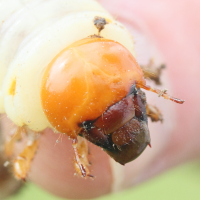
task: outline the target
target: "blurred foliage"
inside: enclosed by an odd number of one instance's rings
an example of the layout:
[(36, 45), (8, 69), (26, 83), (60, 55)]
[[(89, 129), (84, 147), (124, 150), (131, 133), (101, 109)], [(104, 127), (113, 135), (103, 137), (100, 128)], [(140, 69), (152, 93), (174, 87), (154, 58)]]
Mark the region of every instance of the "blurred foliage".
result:
[[(200, 162), (192, 162), (175, 168), (161, 175), (134, 188), (130, 188), (124, 191), (118, 193), (112, 194), (96, 199), (97, 200), (139, 200), (171, 200), (187, 200), (200, 199)], [(34, 199), (41, 200), (62, 200), (62, 199), (54, 196), (44, 191), (33, 184), (28, 182), (18, 194), (5, 200), (36, 200)]]

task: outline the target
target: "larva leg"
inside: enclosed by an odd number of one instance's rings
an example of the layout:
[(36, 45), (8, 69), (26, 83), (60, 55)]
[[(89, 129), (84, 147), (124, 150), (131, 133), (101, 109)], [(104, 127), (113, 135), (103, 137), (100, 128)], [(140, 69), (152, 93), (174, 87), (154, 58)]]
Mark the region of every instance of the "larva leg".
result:
[(159, 121), (163, 122), (163, 117), (161, 111), (155, 106), (148, 104), (146, 104), (146, 108), (147, 116), (150, 118), (152, 122), (156, 122)]
[(14, 134), (12, 134), (8, 140), (8, 141), (5, 142), (5, 154), (9, 157), (13, 155), (14, 147), (15, 143), (20, 140), (22, 139), (22, 132), (24, 132), (25, 131), (23, 127), (17, 127), (16, 132), (15, 130)]
[(24, 180), (25, 180), (27, 176), (27, 172), (29, 171), (31, 164), (31, 162), (37, 150), (39, 141), (38, 140), (38, 134), (34, 133), (36, 132), (27, 133), (30, 135), (28, 135), (29, 137), (26, 145), (24, 149), (14, 160), (13, 169), (14, 167), (14, 175), (18, 178)]
[(6, 159), (8, 159), (6, 155), (5, 156), (4, 148), (2, 148), (4, 145), (4, 139), (1, 127), (1, 120), (0, 122), (0, 199), (7, 199), (5, 198), (12, 194), (13, 194), (19, 190), (22, 185), (22, 182), (15, 179), (10, 172), (8, 165), (11, 163)]
[(89, 164), (88, 157), (88, 145), (86, 140), (85, 139), (78, 136), (77, 138), (72, 140), (72, 145), (74, 150), (75, 156), (75, 164), (74, 162), (75, 168), (77, 173), (84, 177), (89, 176), (89, 177), (93, 177), (93, 176), (89, 174), (89, 170), (88, 168)]
[(166, 67), (164, 66), (166, 65), (162, 64), (158, 67), (155, 66), (153, 59), (152, 58), (149, 62), (149, 64), (144, 66), (141, 66), (142, 70), (143, 70), (144, 76), (147, 79), (149, 79), (155, 82), (155, 84), (160, 85), (161, 85), (160, 77), (162, 70)]

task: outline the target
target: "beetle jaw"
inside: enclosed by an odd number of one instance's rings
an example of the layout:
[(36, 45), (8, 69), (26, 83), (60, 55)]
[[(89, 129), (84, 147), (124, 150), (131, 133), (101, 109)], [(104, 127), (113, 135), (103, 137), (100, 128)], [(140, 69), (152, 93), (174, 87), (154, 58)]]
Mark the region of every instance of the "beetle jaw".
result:
[[(140, 131), (135, 134), (134, 135), (134, 139), (132, 140), (129, 141), (131, 142), (121, 145), (113, 145), (113, 149), (109, 151), (110, 150), (105, 150), (107, 153), (109, 155), (117, 162), (123, 165), (124, 165), (129, 162), (130, 162), (138, 157), (145, 149), (150, 143), (151, 139), (150, 140), (150, 135), (147, 124), (147, 123), (143, 121), (141, 122), (140, 123)], [(132, 134), (131, 132), (130, 134)]]
[(133, 160), (139, 156), (150, 143), (150, 136), (147, 123), (146, 108), (146, 100), (145, 93), (138, 89), (132, 92), (127, 96), (119, 102), (110, 107), (104, 114), (95, 120), (91, 121), (86, 121), (81, 124), (82, 130), (79, 135), (86, 138), (89, 141), (100, 147), (117, 162), (123, 165)]

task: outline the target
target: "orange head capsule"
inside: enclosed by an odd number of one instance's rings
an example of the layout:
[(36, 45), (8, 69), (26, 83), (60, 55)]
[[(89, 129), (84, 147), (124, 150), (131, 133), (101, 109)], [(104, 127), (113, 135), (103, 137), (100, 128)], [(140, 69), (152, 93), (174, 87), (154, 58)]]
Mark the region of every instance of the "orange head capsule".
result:
[(145, 96), (135, 84), (145, 85), (145, 81), (143, 77), (143, 72), (130, 52), (123, 46), (115, 41), (99, 38), (87, 38), (74, 43), (65, 49), (56, 56), (48, 66), (44, 74), (41, 93), (42, 104), (44, 112), (52, 126), (58, 131), (66, 134), (72, 138), (75, 138), (80, 135), (97, 145), (102, 147), (106, 151), (117, 161), (123, 164), (132, 160), (138, 156), (150, 142), (150, 138), (147, 125), (146, 108)]

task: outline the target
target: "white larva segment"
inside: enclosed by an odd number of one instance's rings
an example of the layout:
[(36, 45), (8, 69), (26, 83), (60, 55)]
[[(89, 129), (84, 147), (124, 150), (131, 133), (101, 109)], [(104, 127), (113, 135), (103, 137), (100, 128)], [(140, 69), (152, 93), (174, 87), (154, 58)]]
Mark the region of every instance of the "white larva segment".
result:
[(25, 37), (38, 26), (45, 23), (47, 21), (56, 18), (60, 18), (69, 14), (72, 12), (89, 11), (99, 11), (106, 12), (96, 1), (90, 0), (72, 0), (74, 1), (68, 0), (50, 0), (46, 1), (42, 0), (35, 0), (28, 4), (11, 15), (3, 24), (0, 30), (0, 62), (1, 66), (0, 81), (0, 113), (4, 112), (3, 99), (1, 88), (8, 67), (10, 63), (13, 59), (18, 47)]
[(32, 1), (34, 0), (13, 0), (15, 1), (11, 0), (0, 0), (0, 27), (2, 23), (14, 12), (22, 7), (27, 3)]
[[(97, 30), (93, 24), (93, 20), (95, 16), (99, 16), (104, 17), (110, 21), (110, 22), (101, 33), (102, 36), (109, 39), (116, 40), (130, 50), (133, 55), (135, 54), (132, 37), (129, 33), (121, 24), (117, 22), (105, 11), (100, 12), (94, 11), (83, 12), (70, 12), (66, 14), (66, 16), (51, 18), (44, 23), (39, 25), (28, 34), (21, 42), (7, 71), (7, 73), (2, 85), (3, 102), (6, 104), (1, 104), (1, 107), (5, 108), (5, 111), (8, 116), (16, 125), (20, 126), (27, 125), (32, 131), (41, 131), (50, 125), (46, 117), (43, 113), (40, 96), (40, 91), (42, 76), (46, 66), (57, 54), (73, 42), (84, 38), (90, 35), (97, 34)], [(12, 96), (9, 91), (14, 80), (16, 80), (16, 86), (15, 95)], [(85, 2), (87, 1), (81, 0)]]

